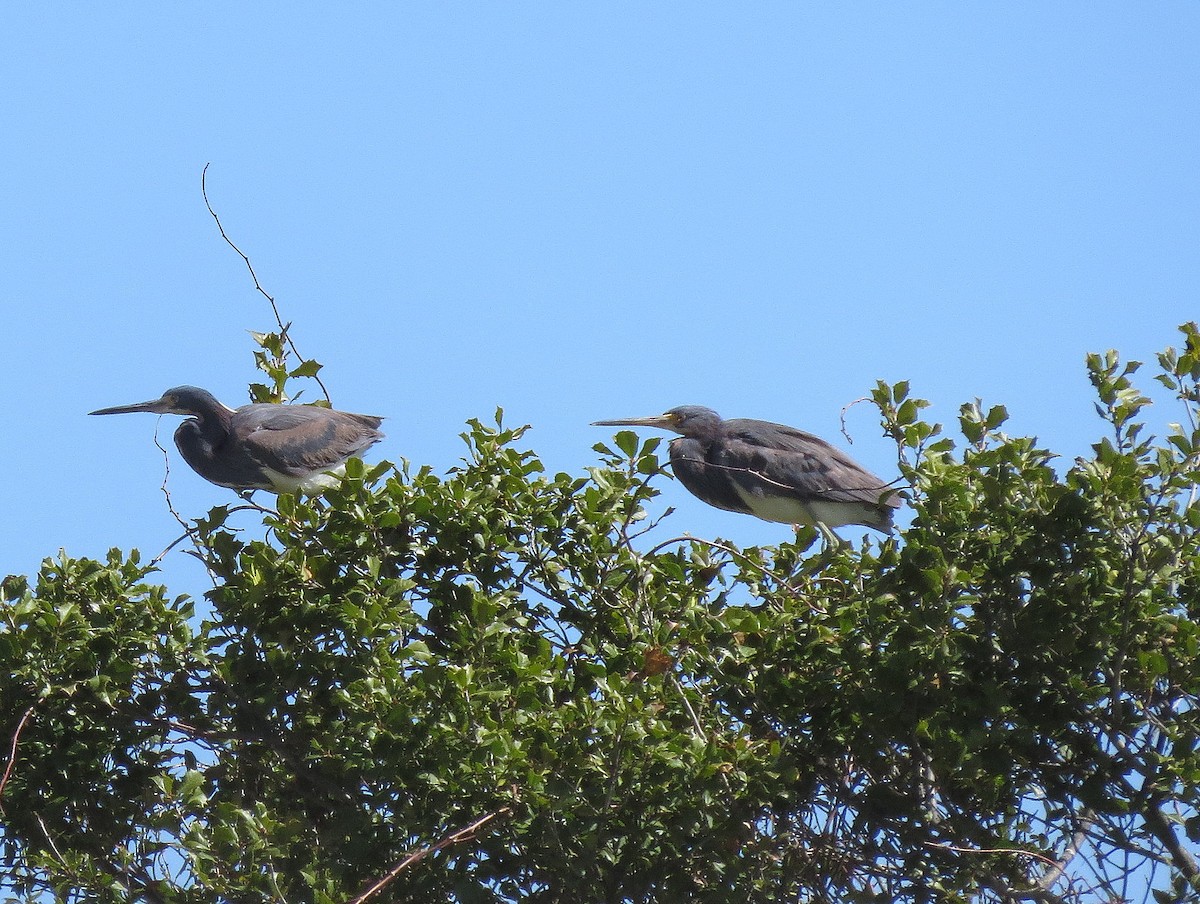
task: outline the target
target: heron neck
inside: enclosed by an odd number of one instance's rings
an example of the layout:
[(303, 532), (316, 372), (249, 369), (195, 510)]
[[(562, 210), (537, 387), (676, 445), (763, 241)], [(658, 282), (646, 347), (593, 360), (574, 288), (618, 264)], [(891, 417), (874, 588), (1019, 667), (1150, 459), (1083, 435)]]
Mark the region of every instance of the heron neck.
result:
[(232, 414), (218, 407), (212, 410), (189, 418), (180, 428), (189, 425), (188, 431), (196, 435), (210, 448), (214, 449), (220, 447), (232, 432)]

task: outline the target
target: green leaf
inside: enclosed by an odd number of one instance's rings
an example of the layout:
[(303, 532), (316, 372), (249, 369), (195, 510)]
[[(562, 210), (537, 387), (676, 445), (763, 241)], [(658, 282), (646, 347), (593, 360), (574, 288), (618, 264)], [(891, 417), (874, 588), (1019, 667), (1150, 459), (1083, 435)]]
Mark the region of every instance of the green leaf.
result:
[(294, 378), (303, 377), (315, 377), (324, 366), (314, 360), (309, 359), (303, 361), (296, 367), (289, 372), (289, 376)]
[(628, 458), (636, 458), (639, 442), (637, 434), (633, 431), (629, 430), (621, 430), (615, 436), (614, 440), (619, 450)]

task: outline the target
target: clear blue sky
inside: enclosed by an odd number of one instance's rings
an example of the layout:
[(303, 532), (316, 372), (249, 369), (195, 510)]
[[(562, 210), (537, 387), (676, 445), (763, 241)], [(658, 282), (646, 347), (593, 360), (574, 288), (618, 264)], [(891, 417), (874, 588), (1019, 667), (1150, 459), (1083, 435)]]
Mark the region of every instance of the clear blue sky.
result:
[[(973, 396), (1009, 406), (1012, 432), (1033, 434), (1068, 457), (1085, 452), (1100, 430), (1081, 360), (1087, 351), (1114, 347), (1143, 360), (1174, 339), (1174, 325), (1200, 315), (1200, 4), (823, 4), (129, 4), (6, 4), (0, 16), (0, 298), (3, 304), (0, 573), (32, 571), (46, 554), (101, 555), (110, 545), (156, 553), (180, 532), (163, 505), (154, 416), (87, 418), (93, 408), (148, 399), (179, 383), (198, 384), (239, 405), (253, 376), (248, 330), (271, 328), (271, 312), (205, 212), (198, 186), (206, 162), (211, 200), (281, 307), (303, 352), (320, 360), (336, 406), (389, 417), (378, 456), (447, 468), (460, 456), (462, 421), (504, 407), (553, 470), (579, 471), (595, 462), (596, 418), (652, 414), (685, 402), (796, 425), (837, 440), (839, 410), (880, 380), (908, 380), (944, 422)], [(786, 538), (788, 528), (709, 509), (664, 480), (672, 530), (757, 544)], [(852, 410), (853, 455), (879, 473), (894, 476), (894, 452), (867, 406)], [(175, 503), (191, 517), (233, 498), (174, 461)], [(198, 563), (176, 552), (164, 571), (175, 590), (204, 590)], [(1160, 427), (1178, 416), (1161, 405), (1150, 413)], [(177, 420), (167, 417), (158, 432), (166, 445)]]

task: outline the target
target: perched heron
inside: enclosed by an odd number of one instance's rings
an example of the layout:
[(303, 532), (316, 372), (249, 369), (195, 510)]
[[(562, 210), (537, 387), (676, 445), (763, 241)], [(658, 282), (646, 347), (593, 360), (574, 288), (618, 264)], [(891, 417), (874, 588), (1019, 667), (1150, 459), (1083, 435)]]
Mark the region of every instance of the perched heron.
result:
[(636, 426), (662, 428), (682, 435), (668, 445), (674, 473), (691, 493), (717, 508), (753, 515), (771, 522), (815, 525), (824, 532), (830, 528), (858, 524), (886, 532), (891, 531), (893, 510), (901, 504), (894, 489), (853, 461), (850, 457), (815, 435), (788, 426), (752, 419), (722, 419), (714, 410), (699, 406), (681, 406), (658, 416), (594, 422), (594, 426)]
[(242, 492), (261, 489), (276, 493), (315, 492), (335, 484), (347, 461), (383, 438), (378, 428), (383, 418), (306, 405), (251, 404), (233, 410), (222, 404), (209, 392), (191, 385), (169, 389), (161, 398), (143, 403), (100, 409), (89, 414), (100, 415), (146, 412), (189, 416), (174, 432), (175, 444), (190, 467), (209, 482)]

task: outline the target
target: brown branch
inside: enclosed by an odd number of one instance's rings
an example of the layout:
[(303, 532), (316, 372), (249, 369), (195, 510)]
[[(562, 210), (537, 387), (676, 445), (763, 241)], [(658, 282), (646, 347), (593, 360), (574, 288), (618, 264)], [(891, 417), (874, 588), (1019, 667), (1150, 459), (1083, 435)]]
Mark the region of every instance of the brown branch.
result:
[(8, 762), (0, 780), (0, 799), (1, 799), (15, 765), (18, 745), (21, 733), (34, 712), (37, 701), (26, 709), (15, 730), (12, 737)]
[(249, 258), (230, 238), (225, 231), (217, 213), (212, 206), (206, 191), (206, 174), (210, 164), (206, 163), (202, 171), (201, 189), (203, 198), (208, 211), (213, 218), (223, 239), (243, 260), (252, 278), (255, 288), (270, 304), (281, 333), (286, 331), (275, 300), (261, 285)]
[(1018, 848), (973, 848), (957, 846), (946, 843), (930, 842), (924, 842), (925, 846), (932, 848), (951, 851), (959, 853), (978, 854), (982, 855), (1002, 853), (1021, 855), (1032, 857), (1052, 867), (1058, 866), (1058, 861), (1037, 852)]
[[(208, 211), (214, 220), (223, 239), (243, 260), (251, 276), (255, 289), (269, 302), (282, 337), (293, 352), (301, 362), (309, 361), (299, 351), (288, 332), (289, 325), (285, 325), (280, 314), (275, 298), (262, 287), (249, 258), (231, 239), (226, 232), (208, 197), (206, 187), (206, 174), (210, 164), (206, 163), (202, 171), (201, 188), (203, 200)], [(327, 402), (332, 403), (328, 390), (318, 375), (314, 374), (312, 378), (317, 382)]]
[[(1050, 904), (1061, 904), (1063, 898), (1040, 883), (1025, 889), (1014, 888), (1009, 879), (993, 875), (980, 878), (980, 883), (983, 887), (992, 890), (1006, 900), (1034, 900)], [(998, 854), (1024, 855), (1043, 862), (1052, 868), (1058, 866), (1059, 862), (1038, 852), (1017, 848), (975, 848), (926, 841), (924, 845), (935, 850), (952, 851), (958, 853), (983, 855)]]
[(351, 900), (348, 904), (362, 904), (379, 892), (392, 882), (405, 870), (431, 854), (435, 854), (449, 847), (475, 838), (479, 830), (489, 822), (512, 811), (510, 807), (504, 807), (479, 819), (470, 825), (444, 837), (436, 843), (413, 851), (402, 860), (386, 875), (365, 891)]

